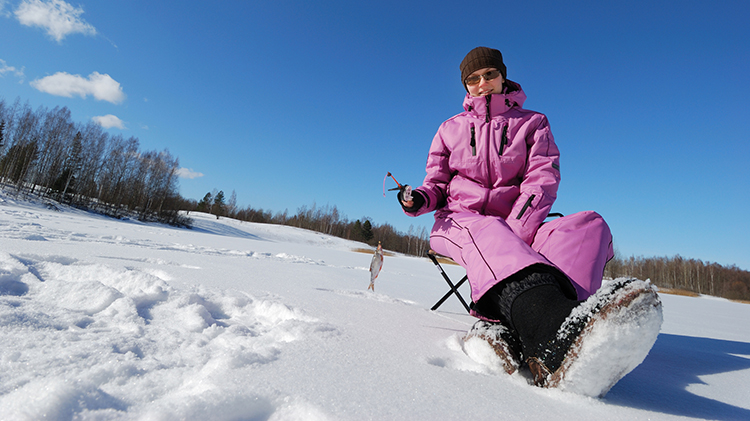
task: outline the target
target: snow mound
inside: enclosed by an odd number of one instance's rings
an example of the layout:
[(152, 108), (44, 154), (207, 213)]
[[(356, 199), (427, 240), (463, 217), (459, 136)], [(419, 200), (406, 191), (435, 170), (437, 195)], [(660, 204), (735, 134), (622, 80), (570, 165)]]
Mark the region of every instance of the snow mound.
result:
[[(0, 252), (0, 334), (3, 338), (2, 364), (5, 372), (0, 394), (5, 396), (0, 411), (6, 419), (68, 418), (74, 414), (86, 418), (107, 419), (126, 411), (139, 417), (162, 419), (212, 419), (218, 409), (226, 420), (236, 416), (265, 419), (272, 415), (278, 406), (265, 397), (249, 396), (240, 388), (226, 388), (233, 371), (242, 368), (253, 370), (275, 361), (288, 343), (300, 340), (320, 329), (320, 323), (297, 309), (270, 299), (257, 299), (246, 294), (199, 287), (180, 289), (147, 272), (133, 269), (118, 269), (99, 264), (86, 264), (41, 259), (35, 256), (16, 256)], [(298, 402), (282, 405), (282, 413), (295, 414), (310, 405)], [(149, 403), (141, 413), (136, 406)], [(25, 369), (33, 361), (35, 371)], [(127, 401), (114, 396), (131, 396)]]

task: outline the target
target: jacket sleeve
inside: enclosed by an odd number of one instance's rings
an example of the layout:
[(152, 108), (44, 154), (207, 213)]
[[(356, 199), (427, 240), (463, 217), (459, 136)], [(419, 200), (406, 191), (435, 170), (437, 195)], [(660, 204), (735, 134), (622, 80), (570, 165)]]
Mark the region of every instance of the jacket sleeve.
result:
[(548, 215), (556, 198), (560, 180), (559, 151), (554, 141), (547, 118), (540, 114), (538, 119), (533, 119), (528, 123), (532, 124), (536, 121), (536, 127), (530, 130), (526, 137), (528, 158), (526, 170), (520, 186), (520, 194), (512, 206), (511, 212), (506, 221), (512, 230), (528, 244), (532, 243), (537, 230)]
[(408, 216), (417, 216), (434, 211), (439, 208), (444, 206), (446, 201), (447, 196), (448, 184), (452, 176), (449, 166), (449, 162), (450, 152), (444, 143), (442, 133), (442, 125), (433, 139), (429, 152), (426, 167), (426, 176), (422, 185), (415, 190), (421, 194), (425, 200), (424, 205), (419, 209), (413, 212), (404, 211)]

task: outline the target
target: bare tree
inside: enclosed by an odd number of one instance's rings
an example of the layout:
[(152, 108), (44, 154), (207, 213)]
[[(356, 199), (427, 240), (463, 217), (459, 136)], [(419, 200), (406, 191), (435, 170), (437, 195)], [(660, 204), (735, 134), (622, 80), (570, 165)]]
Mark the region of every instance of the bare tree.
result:
[(74, 128), (69, 109), (56, 107), (51, 111), (43, 112), (38, 144), (39, 154), (30, 182), (30, 189), (32, 193), (36, 187), (40, 186), (45, 188), (44, 194), (49, 195), (55, 182), (62, 176), (64, 161), (66, 157), (66, 150), (72, 138)]
[(81, 139), (82, 137), (80, 132), (78, 132), (71, 143), (67, 159), (63, 167), (64, 169), (62, 175), (65, 179), (65, 183), (61, 195), (61, 200), (65, 201), (66, 194), (71, 184), (71, 182), (78, 174), (81, 169), (82, 163), (82, 146)]
[(229, 200), (226, 205), (226, 212), (228, 217), (234, 218), (236, 214), (237, 210), (237, 198), (236, 191), (232, 190)]
[(79, 200), (84, 197), (92, 198), (97, 196), (97, 177), (100, 173), (104, 165), (103, 157), (110, 136), (96, 123), (90, 122), (78, 131), (82, 133), (81, 142), (81, 161), (82, 163), (78, 178), (76, 192)]

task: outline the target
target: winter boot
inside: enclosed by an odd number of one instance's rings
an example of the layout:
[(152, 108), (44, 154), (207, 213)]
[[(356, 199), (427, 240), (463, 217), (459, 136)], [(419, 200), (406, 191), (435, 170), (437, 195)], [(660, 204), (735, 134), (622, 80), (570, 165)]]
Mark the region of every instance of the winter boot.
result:
[(464, 338), (464, 350), (469, 357), (476, 361), (504, 371), (508, 374), (512, 374), (519, 368), (521, 360), (521, 345), (515, 333), (502, 323), (496, 322), (490, 322), (481, 320), (476, 322)]
[(599, 291), (573, 310), (552, 339), (547, 342), (541, 351), (526, 359), (537, 385), (544, 387), (556, 387), (584, 395), (596, 397), (604, 396), (613, 385), (643, 361), (656, 340), (662, 323), (661, 303), (656, 292), (649, 283), (632, 279), (620, 279), (605, 283)]
[(556, 277), (549, 273), (534, 273), (518, 281), (508, 285), (502, 292), (501, 297), (503, 311), (511, 322), (512, 328), (517, 331), (522, 345), (522, 354), (533, 370), (535, 361), (542, 359), (550, 370), (554, 371), (560, 366), (568, 349), (575, 337), (571, 336), (558, 339), (558, 332), (573, 310), (581, 303), (569, 298), (563, 293)]

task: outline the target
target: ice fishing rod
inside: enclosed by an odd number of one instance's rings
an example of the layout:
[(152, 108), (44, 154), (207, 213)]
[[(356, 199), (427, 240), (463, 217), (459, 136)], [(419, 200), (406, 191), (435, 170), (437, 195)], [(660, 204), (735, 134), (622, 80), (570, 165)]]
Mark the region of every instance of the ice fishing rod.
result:
[(400, 184), (390, 172), (387, 172), (386, 176), (384, 177), (383, 184), (383, 195), (385, 198), (386, 194), (385, 184), (388, 177), (391, 177), (393, 180), (397, 185), (397, 187), (389, 189), (387, 190), (389, 191), (393, 191), (398, 190), (402, 191), (406, 188)]
[(389, 191), (401, 190), (405, 188), (395, 179), (395, 178), (389, 171), (386, 176), (386, 178), (390, 176), (397, 185), (397, 187), (395, 188), (389, 189)]

